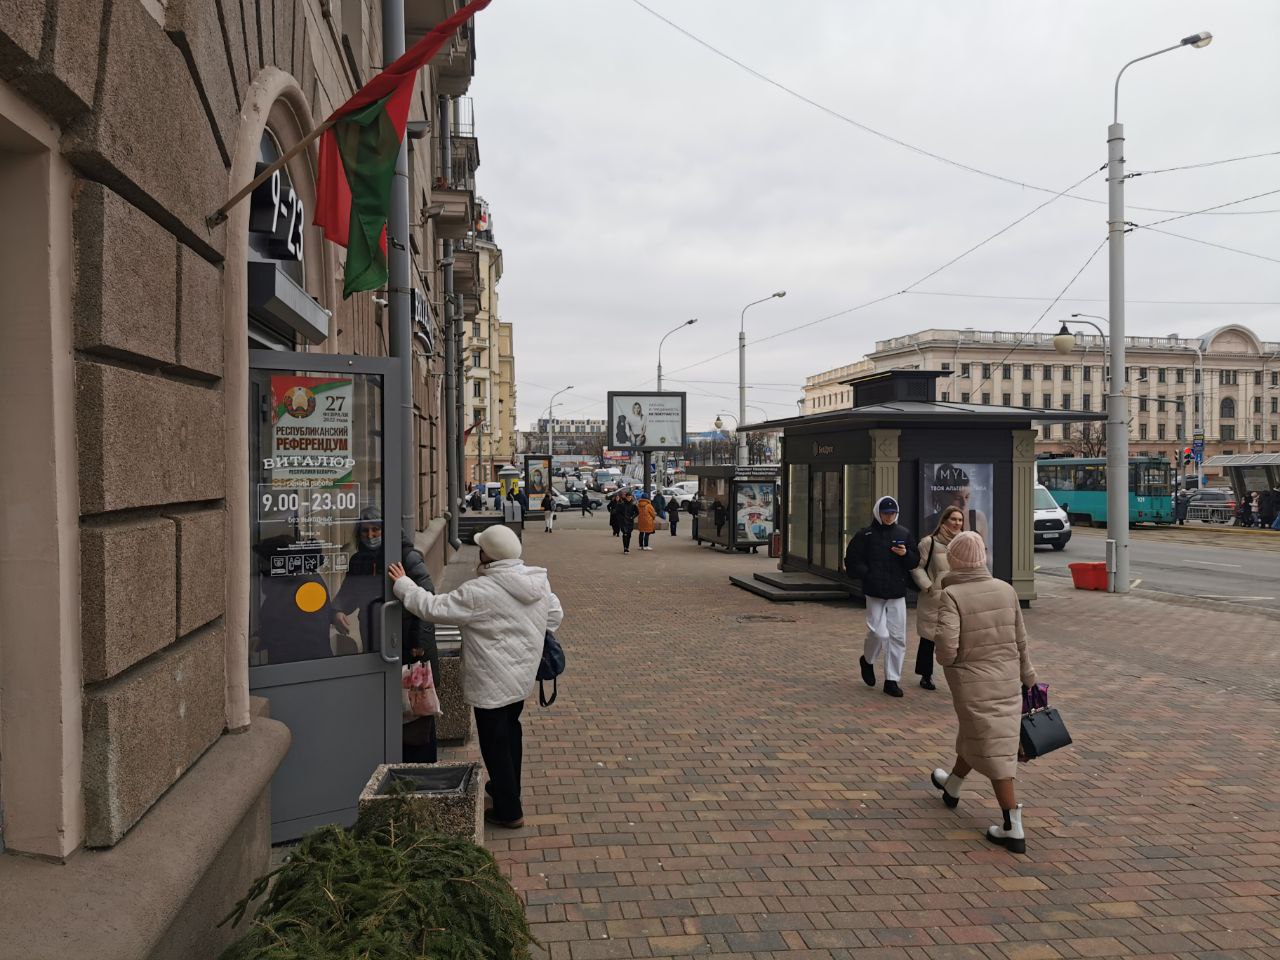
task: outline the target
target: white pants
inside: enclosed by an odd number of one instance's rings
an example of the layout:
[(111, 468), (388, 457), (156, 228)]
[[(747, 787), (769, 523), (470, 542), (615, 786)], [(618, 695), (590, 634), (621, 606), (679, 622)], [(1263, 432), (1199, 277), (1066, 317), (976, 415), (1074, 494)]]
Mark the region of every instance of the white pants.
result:
[(544, 531), (550, 531), (554, 529), (555, 512), (548, 510), (544, 512), (545, 524)]
[(885, 679), (896, 682), (900, 680), (906, 652), (906, 607), (905, 598), (888, 599), (866, 596), (866, 622), (868, 631), (864, 644), (864, 658), (874, 666), (883, 651), (885, 658)]

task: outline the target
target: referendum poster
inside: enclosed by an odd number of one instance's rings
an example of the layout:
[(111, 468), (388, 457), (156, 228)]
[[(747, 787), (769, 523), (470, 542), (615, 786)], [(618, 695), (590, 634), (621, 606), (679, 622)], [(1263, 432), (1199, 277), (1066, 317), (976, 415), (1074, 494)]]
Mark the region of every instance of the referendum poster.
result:
[(546, 493), (551, 480), (551, 458), (546, 456), (525, 456), (525, 490), (530, 498), (531, 504), (540, 507), (540, 503), (533, 503), (536, 497), (539, 501)]
[(981, 535), (987, 548), (988, 567), (992, 569), (994, 558), (992, 520), (994, 515), (993, 468), (992, 463), (933, 463), (921, 462), (921, 488), (922, 501), (920, 515), (924, 520), (919, 531), (920, 538), (930, 534), (938, 525), (942, 512), (953, 505), (964, 512), (964, 529), (975, 531)]
[(685, 392), (608, 392), (607, 445), (612, 448), (638, 451), (683, 450), (685, 431)]
[(768, 543), (774, 531), (774, 522), (776, 511), (776, 482), (771, 480), (758, 482), (736, 482), (736, 539), (739, 544), (758, 543)]
[(271, 470), (271, 486), (299, 488), (336, 486), (352, 482), (354, 464), (352, 440), (353, 406), (353, 378), (345, 378), (280, 375), (271, 377), (272, 432), (271, 461), (265, 465)]

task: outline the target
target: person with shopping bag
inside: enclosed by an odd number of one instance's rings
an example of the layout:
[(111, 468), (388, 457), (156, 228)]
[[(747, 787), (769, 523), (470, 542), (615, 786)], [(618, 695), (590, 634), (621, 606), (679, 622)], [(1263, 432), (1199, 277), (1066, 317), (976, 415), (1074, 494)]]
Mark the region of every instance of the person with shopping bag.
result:
[(564, 616), (560, 601), (551, 589), (546, 569), (524, 564), (520, 538), (506, 525), (492, 525), (474, 536), (481, 555), (476, 577), (451, 592), (439, 595), (415, 585), (398, 563), (387, 567), (395, 595), (409, 613), (427, 622), (458, 625), (462, 638), (464, 700), (473, 707), (480, 749), (490, 779), (486, 788), (493, 800), (493, 808), (485, 813), (486, 821), (513, 830), (524, 825), (521, 793), (522, 731), (520, 719), (527, 697), (532, 692), (543, 653), (546, 633), (558, 629)]
[(934, 637), (937, 659), (944, 669), (958, 721), (956, 758), (951, 771), (935, 768), (930, 779), (949, 809), (958, 806), (964, 779), (973, 769), (990, 779), (1003, 815), (1003, 823), (991, 826), (986, 833), (988, 840), (1018, 854), (1026, 851), (1021, 804), (1017, 802), (1014, 788), (1022, 729), (1023, 689), (1036, 685), (1036, 674), (1027, 651), (1027, 636), (1017, 594), (1010, 584), (993, 578), (987, 567), (986, 548), (981, 536), (972, 530), (958, 533), (947, 546), (950, 569), (943, 582)]

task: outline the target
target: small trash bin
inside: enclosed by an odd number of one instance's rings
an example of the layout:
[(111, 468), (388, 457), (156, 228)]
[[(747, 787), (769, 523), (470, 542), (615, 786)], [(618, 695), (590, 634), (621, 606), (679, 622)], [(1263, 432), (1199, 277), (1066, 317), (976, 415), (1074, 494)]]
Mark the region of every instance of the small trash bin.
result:
[(1105, 591), (1107, 587), (1107, 571), (1105, 562), (1077, 562), (1068, 564), (1072, 576), (1074, 587), (1081, 590), (1092, 590)]
[(770, 542), (768, 556), (776, 559), (782, 557), (782, 535), (781, 531), (775, 531), (770, 538)]

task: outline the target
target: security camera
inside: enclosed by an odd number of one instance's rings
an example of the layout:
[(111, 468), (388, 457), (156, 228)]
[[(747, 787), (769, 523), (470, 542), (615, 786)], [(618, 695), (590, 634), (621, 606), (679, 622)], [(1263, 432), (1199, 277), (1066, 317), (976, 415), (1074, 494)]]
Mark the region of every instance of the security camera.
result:
[(378, 307), (383, 309), (387, 308), (389, 303), (388, 299), (377, 297), (376, 296), (372, 298), (372, 302)]

